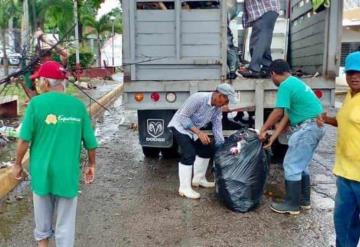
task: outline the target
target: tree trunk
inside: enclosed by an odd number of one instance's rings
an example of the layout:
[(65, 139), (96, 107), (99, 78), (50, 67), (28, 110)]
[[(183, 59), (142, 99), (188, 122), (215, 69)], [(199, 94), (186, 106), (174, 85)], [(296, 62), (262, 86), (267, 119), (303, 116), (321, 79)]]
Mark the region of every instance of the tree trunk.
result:
[(102, 67), (101, 54), (101, 44), (100, 37), (98, 34), (97, 39), (97, 61), (98, 67)]
[(5, 29), (1, 29), (0, 32), (1, 40), (2, 44), (3, 58), (4, 74), (4, 76), (8, 76), (9, 72), (9, 67), (8, 58), (6, 52), (6, 42), (5, 33)]

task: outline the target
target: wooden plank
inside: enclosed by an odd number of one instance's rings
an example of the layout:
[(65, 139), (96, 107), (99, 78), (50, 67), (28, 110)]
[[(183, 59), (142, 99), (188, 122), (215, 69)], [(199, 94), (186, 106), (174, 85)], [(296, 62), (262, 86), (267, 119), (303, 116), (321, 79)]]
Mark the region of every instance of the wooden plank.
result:
[[(298, 32), (304, 31), (303, 30), (320, 23), (324, 23), (325, 19), (325, 12), (321, 12), (309, 18), (305, 18), (304, 20), (302, 20), (295, 25), (294, 26), (294, 22), (291, 22), (291, 27), (290, 29), (292, 34), (296, 34)], [(323, 29), (318, 29), (318, 31), (324, 29), (324, 27), (321, 28)]]
[(221, 41), (221, 39), (220, 34), (204, 33), (184, 33), (182, 36), (182, 44), (185, 45), (220, 45)]
[(220, 58), (220, 45), (183, 45), (182, 48), (182, 56), (186, 58), (187, 57), (215, 57)]
[(305, 1), (303, 0), (290, 0), (291, 2), (291, 8), (292, 8), (297, 5), (302, 1)]
[(321, 22), (314, 25), (310, 26), (302, 30), (302, 32), (293, 33), (289, 34), (291, 35), (291, 40), (294, 41), (300, 40), (317, 34), (320, 33), (324, 33), (325, 23), (323, 22)]
[(220, 27), (219, 22), (213, 21), (200, 21), (198, 22), (184, 22), (182, 23), (182, 27), (183, 33), (220, 33)]
[(291, 14), (291, 21), (293, 21), (306, 14), (310, 12), (312, 12), (312, 4), (313, 3), (310, 2), (306, 3), (301, 7), (297, 8), (293, 8), (293, 10)]
[(181, 13), (181, 17), (182, 21), (216, 21), (219, 22), (221, 17), (220, 10), (216, 9), (205, 9), (207, 10), (201, 9), (195, 9), (193, 10), (182, 10)]
[(174, 21), (175, 19), (175, 11), (173, 10), (137, 10), (136, 13), (136, 19), (137, 21), (146, 22), (165, 22)]
[[(312, 56), (293, 58), (292, 56), (291, 60), (291, 64), (293, 67), (300, 66), (322, 66), (323, 62), (323, 55), (314, 55), (316, 56)], [(322, 70), (318, 71), (321, 72), (321, 71)]]
[(136, 52), (136, 58), (139, 59), (147, 57), (153, 58), (160, 57), (175, 57), (175, 45), (149, 46), (141, 45), (143, 46), (138, 46)]
[(175, 43), (175, 35), (173, 34), (137, 34), (136, 37), (136, 44), (139, 45), (174, 45)]
[(137, 22), (137, 28), (136, 33), (139, 34), (162, 34), (166, 33), (171, 34), (175, 34), (175, 23), (173, 22)]
[(291, 53), (293, 58), (308, 57), (308, 56), (323, 55), (324, 53), (324, 44), (318, 44), (316, 45), (310, 46), (303, 48), (292, 50)]
[(136, 60), (124, 60), (123, 63), (126, 64), (136, 64), (149, 65), (153, 64), (160, 65), (158, 64), (167, 65), (176, 65), (174, 64), (183, 65), (187, 65), (191, 64), (196, 65), (221, 65), (222, 63), (220, 58), (218, 57), (208, 57), (204, 58), (200, 57), (193, 57), (181, 58), (180, 60), (174, 57), (157, 59), (155, 60), (147, 61), (147, 58), (141, 57), (143, 58), (139, 58)]
[(292, 40), (291, 45), (291, 49), (293, 50), (310, 46), (318, 44), (323, 44), (324, 42), (324, 33), (318, 33), (316, 34), (311, 36), (296, 40)]
[(221, 66), (212, 67), (210, 66), (203, 67), (197, 66), (193, 66), (188, 68), (184, 68), (181, 66), (175, 65), (177, 66), (168, 66), (155, 68), (153, 67), (151, 68), (139, 66), (137, 72), (137, 80), (204, 80), (219, 79)]

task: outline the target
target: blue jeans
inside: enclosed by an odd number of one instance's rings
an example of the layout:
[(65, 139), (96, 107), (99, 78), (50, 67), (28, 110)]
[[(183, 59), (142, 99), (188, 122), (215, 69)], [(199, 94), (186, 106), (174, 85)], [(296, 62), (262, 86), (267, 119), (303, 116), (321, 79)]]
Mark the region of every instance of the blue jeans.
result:
[(359, 241), (360, 233), (360, 221), (359, 217), (360, 209), (360, 182), (353, 181), (338, 177), (337, 180), (337, 192), (335, 200), (334, 220), (336, 235), (336, 247), (356, 247)]
[(290, 181), (300, 181), (303, 174), (309, 175), (309, 166), (311, 162), (315, 150), (324, 134), (324, 128), (320, 127), (314, 122), (308, 122), (297, 128), (294, 133), (290, 136), (288, 144), (288, 149), (285, 156), (283, 166), (284, 166), (285, 180)]

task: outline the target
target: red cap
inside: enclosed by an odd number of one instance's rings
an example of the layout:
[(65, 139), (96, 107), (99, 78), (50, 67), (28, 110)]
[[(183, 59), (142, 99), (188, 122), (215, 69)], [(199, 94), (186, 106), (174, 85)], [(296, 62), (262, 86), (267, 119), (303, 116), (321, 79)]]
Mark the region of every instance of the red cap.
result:
[(68, 79), (68, 77), (66, 75), (66, 71), (61, 64), (58, 63), (54, 61), (48, 61), (43, 64), (40, 67), (31, 77), (31, 81), (32, 80), (42, 77), (50, 79), (54, 79), (61, 80)]

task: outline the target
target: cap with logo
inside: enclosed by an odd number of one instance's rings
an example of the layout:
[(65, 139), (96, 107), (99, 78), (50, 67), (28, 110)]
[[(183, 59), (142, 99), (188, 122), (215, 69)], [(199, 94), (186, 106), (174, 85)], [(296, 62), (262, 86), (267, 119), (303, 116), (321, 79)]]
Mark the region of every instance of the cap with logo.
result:
[(345, 72), (352, 71), (356, 71), (360, 72), (360, 51), (358, 51), (356, 52), (351, 53), (346, 57), (345, 64)]
[(227, 96), (230, 102), (230, 103), (235, 104), (237, 103), (237, 100), (235, 95), (235, 91), (233, 87), (230, 84), (226, 83), (222, 83), (217, 86), (216, 91), (217, 91), (226, 96)]
[(66, 71), (63, 67), (62, 65), (57, 62), (53, 61), (48, 61), (43, 64), (40, 67), (31, 77), (32, 80), (42, 77), (50, 79), (54, 79), (61, 80), (68, 79), (68, 77), (66, 75)]

